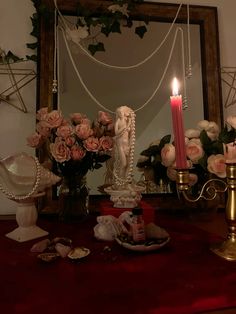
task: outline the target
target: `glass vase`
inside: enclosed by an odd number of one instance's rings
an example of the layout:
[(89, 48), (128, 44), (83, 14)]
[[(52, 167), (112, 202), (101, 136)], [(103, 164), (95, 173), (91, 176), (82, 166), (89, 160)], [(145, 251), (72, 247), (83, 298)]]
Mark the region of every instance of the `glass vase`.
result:
[(76, 175), (78, 176), (64, 177), (62, 183), (59, 190), (59, 220), (66, 222), (76, 222), (84, 220), (88, 216), (89, 212), (89, 188), (87, 187), (86, 176), (82, 176)]

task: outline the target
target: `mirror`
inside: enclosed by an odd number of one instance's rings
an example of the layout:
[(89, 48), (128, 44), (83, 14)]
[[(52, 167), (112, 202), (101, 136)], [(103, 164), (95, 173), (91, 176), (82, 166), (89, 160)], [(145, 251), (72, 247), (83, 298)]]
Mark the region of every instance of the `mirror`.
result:
[[(194, 115), (199, 122), (199, 117), (215, 121), (220, 125), (222, 124), (222, 109), (220, 75), (220, 70), (218, 38), (217, 10), (215, 7), (197, 6), (190, 5), (190, 17), (192, 42), (197, 41), (197, 48), (192, 48), (192, 63), (197, 65), (198, 71), (192, 79), (189, 85), (193, 85), (194, 90), (199, 89), (200, 94), (196, 97), (192, 92), (187, 91), (189, 104), (192, 108), (184, 113), (185, 119), (186, 127), (195, 127), (190, 122), (190, 117)], [(41, 108), (47, 103), (50, 109), (56, 108), (57, 104), (56, 95), (51, 93), (53, 77), (53, 70), (54, 28), (53, 18), (47, 19), (41, 15), (40, 44), (40, 65), (39, 70), (40, 76), (38, 87), (38, 103)], [(148, 35), (153, 46), (150, 51), (157, 46), (160, 39), (153, 40), (153, 35), (157, 33), (161, 35), (166, 33), (166, 29), (174, 19), (179, 6), (178, 4), (166, 4), (146, 2), (136, 6), (134, 18), (138, 20), (140, 16), (148, 16), (151, 20), (150, 24), (151, 32), (147, 25), (148, 30), (143, 39), (139, 40), (141, 46), (148, 47), (147, 43)], [(148, 137), (141, 132), (142, 128), (139, 127), (145, 115), (147, 130), (152, 119), (157, 124), (153, 117), (153, 113), (158, 111), (157, 104), (164, 104), (159, 110), (163, 117), (171, 115), (166, 112), (170, 91), (170, 81), (173, 77), (173, 73), (175, 66), (175, 62), (173, 57), (172, 64), (172, 69), (161, 86), (160, 93), (147, 107), (145, 114), (142, 112), (136, 116), (136, 135), (139, 139), (138, 147), (136, 147), (136, 154), (138, 154), (153, 140), (161, 137), (170, 132), (165, 130), (161, 131), (161, 127), (157, 128), (160, 134), (153, 134)], [(68, 1), (57, 0), (59, 10), (66, 15), (76, 15), (77, 6), (79, 1), (73, 0)], [(93, 10), (95, 16), (105, 8), (113, 3), (110, 1), (102, 1), (88, 0), (79, 2)], [(135, 110), (148, 98), (154, 87), (151, 87), (142, 99), (138, 93), (136, 95), (136, 104), (132, 106), (133, 94), (124, 97), (120, 102), (124, 102), (128, 99), (126, 103)], [(80, 96), (72, 96), (72, 99), (80, 98), (82, 104), (86, 102), (86, 107), (92, 107), (94, 112), (101, 110), (83, 91), (79, 92), (77, 88), (70, 83), (70, 87), (78, 92)], [(89, 67), (93, 69), (93, 73), (97, 71), (97, 76), (93, 75), (93, 83), (98, 82), (101, 69), (94, 69), (94, 64), (91, 65), (91, 61), (87, 61), (82, 63), (85, 71)], [(177, 23), (186, 24), (187, 18), (187, 12), (186, 5), (183, 5), (178, 16)], [(75, 111), (88, 114), (82, 106), (77, 110), (65, 108), (65, 114), (71, 113)], [(68, 87), (68, 93), (62, 93), (60, 96), (60, 104), (68, 103), (67, 98), (69, 91)], [(43, 0), (40, 2), (53, 10), (54, 6), (53, 0)], [(117, 50), (113, 43), (110, 48), (106, 45), (106, 53), (99, 53), (98, 58), (104, 59), (109, 49), (113, 49)], [(123, 105), (116, 102), (116, 98), (108, 104), (113, 112), (117, 106)], [(98, 91), (101, 94), (94, 93), (100, 101), (103, 97), (104, 91), (101, 86)], [(64, 64), (70, 64), (65, 54), (61, 56)], [(142, 59), (148, 52), (144, 50), (137, 58)], [(143, 90), (146, 87), (141, 80), (140, 87), (136, 88), (139, 90), (143, 84)], [(155, 61), (158, 67), (163, 67), (163, 64), (157, 64), (161, 61)], [(63, 71), (73, 72), (72, 68), (67, 70), (63, 67)], [(195, 113), (198, 106), (200, 110), (199, 115)], [(152, 64), (147, 71), (147, 74), (153, 68)], [(118, 40), (124, 40), (123, 33)], [(177, 53), (175, 56), (176, 60), (181, 56)], [(91, 119), (95, 118), (95, 114), (91, 114)], [(42, 159), (45, 153), (40, 152)], [(114, 60), (108, 60), (112, 64)], [(78, 79), (72, 79), (77, 83)], [(170, 121), (165, 123), (171, 125)], [(161, 23), (155, 28), (157, 23)], [(86, 57), (81, 54), (81, 58)], [(88, 102), (91, 106), (87, 106)]]

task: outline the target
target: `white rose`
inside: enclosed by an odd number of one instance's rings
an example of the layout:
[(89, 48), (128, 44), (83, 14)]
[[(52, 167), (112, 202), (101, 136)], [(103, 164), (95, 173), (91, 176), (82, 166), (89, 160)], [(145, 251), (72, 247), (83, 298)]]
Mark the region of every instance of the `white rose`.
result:
[(207, 120), (202, 120), (198, 122), (197, 127), (201, 130), (206, 130), (206, 127), (207, 129), (209, 125), (209, 121)]
[(199, 138), (200, 134), (200, 130), (196, 129), (187, 129), (185, 132), (185, 137), (190, 138), (188, 139), (195, 138)]

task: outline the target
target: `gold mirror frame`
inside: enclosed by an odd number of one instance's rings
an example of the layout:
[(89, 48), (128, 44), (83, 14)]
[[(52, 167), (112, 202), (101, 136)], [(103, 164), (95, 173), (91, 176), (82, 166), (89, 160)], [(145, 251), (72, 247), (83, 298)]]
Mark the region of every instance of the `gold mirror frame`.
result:
[[(189, 8), (191, 24), (198, 24), (200, 28), (201, 56), (202, 66), (202, 84), (204, 107), (204, 118), (222, 125), (223, 115), (222, 97), (220, 73), (220, 60), (219, 43), (218, 20), (217, 7), (206, 6), (190, 5)], [(39, 51), (38, 57), (39, 61), (38, 72), (37, 101), (37, 109), (47, 106), (51, 109), (56, 109), (57, 100), (57, 95), (52, 93), (54, 49), (54, 17), (53, 13), (54, 5), (54, 0), (41, 0), (41, 4), (45, 6), (51, 10), (52, 14), (50, 18), (45, 18), (45, 14), (39, 15), (40, 24)], [(162, 22), (172, 22), (176, 14), (179, 4), (163, 3), (145, 2), (136, 5), (136, 9), (132, 13), (132, 17), (137, 19), (141, 16), (148, 16), (150, 20)], [(60, 11), (64, 14), (73, 15), (77, 15), (77, 9), (78, 3), (85, 5), (96, 14), (97, 14), (112, 4), (112, 1), (102, 0), (57, 0), (57, 4)], [(176, 21), (178, 23), (186, 23), (187, 19), (187, 7), (183, 4)], [(39, 151), (40, 160), (44, 160), (45, 152)], [(51, 197), (49, 196), (49, 202)]]

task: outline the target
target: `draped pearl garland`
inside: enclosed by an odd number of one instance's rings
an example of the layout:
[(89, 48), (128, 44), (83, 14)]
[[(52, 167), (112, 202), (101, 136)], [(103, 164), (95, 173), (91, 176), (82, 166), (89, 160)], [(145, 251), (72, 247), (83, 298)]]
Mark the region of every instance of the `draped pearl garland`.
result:
[(35, 181), (31, 191), (25, 195), (21, 196), (18, 196), (9, 191), (8, 189), (3, 187), (1, 183), (0, 184), (0, 191), (4, 194), (10, 199), (16, 201), (20, 201), (25, 200), (29, 198), (36, 192), (40, 182), (41, 178), (41, 167), (39, 161), (37, 157), (31, 157), (34, 158), (34, 159), (36, 167)]
[[(186, 77), (189, 78), (192, 76), (191, 65), (191, 55), (190, 40), (189, 17), (189, 5), (187, 5), (187, 17), (188, 59), (188, 66), (186, 71), (185, 66), (184, 43), (183, 29), (179, 27), (176, 29), (173, 42), (172, 43), (168, 59), (162, 75), (154, 91), (148, 99), (138, 108), (133, 111), (135, 112), (140, 111), (146, 107), (149, 102), (153, 99), (160, 87), (164, 79), (168, 69), (173, 53), (174, 48), (176, 43), (177, 37), (180, 33), (181, 40), (181, 44), (183, 81), (183, 109), (186, 109), (188, 107), (187, 102), (186, 81)], [(59, 29), (61, 30), (67, 51), (72, 64), (78, 78), (81, 84), (90, 97), (99, 107), (108, 112), (115, 113), (104, 105), (93, 95), (84, 82), (79, 72), (72, 55), (66, 39), (66, 34), (70, 29), (65, 18), (63, 16), (58, 8), (56, 0), (54, 0), (55, 8), (55, 14), (58, 13), (60, 23), (62, 24), (57, 27), (57, 20), (55, 17), (55, 41), (54, 54), (55, 52), (54, 62), (57, 59), (55, 54), (59, 55), (58, 44), (58, 33)], [(145, 63), (157, 53), (166, 41), (175, 23), (182, 5), (180, 4), (177, 11), (176, 15), (169, 29), (161, 42), (154, 50), (150, 55), (145, 58), (140, 62), (136, 64), (128, 66), (120, 66), (108, 64), (104, 62), (98, 60), (93, 56), (79, 43), (76, 43), (84, 53), (95, 62), (100, 64), (105, 67), (122, 70), (127, 70), (139, 67)], [(60, 73), (58, 68), (56, 72), (56, 64), (54, 63), (54, 72), (53, 89), (55, 92), (56, 73)], [(57, 62), (57, 67), (59, 66)]]

